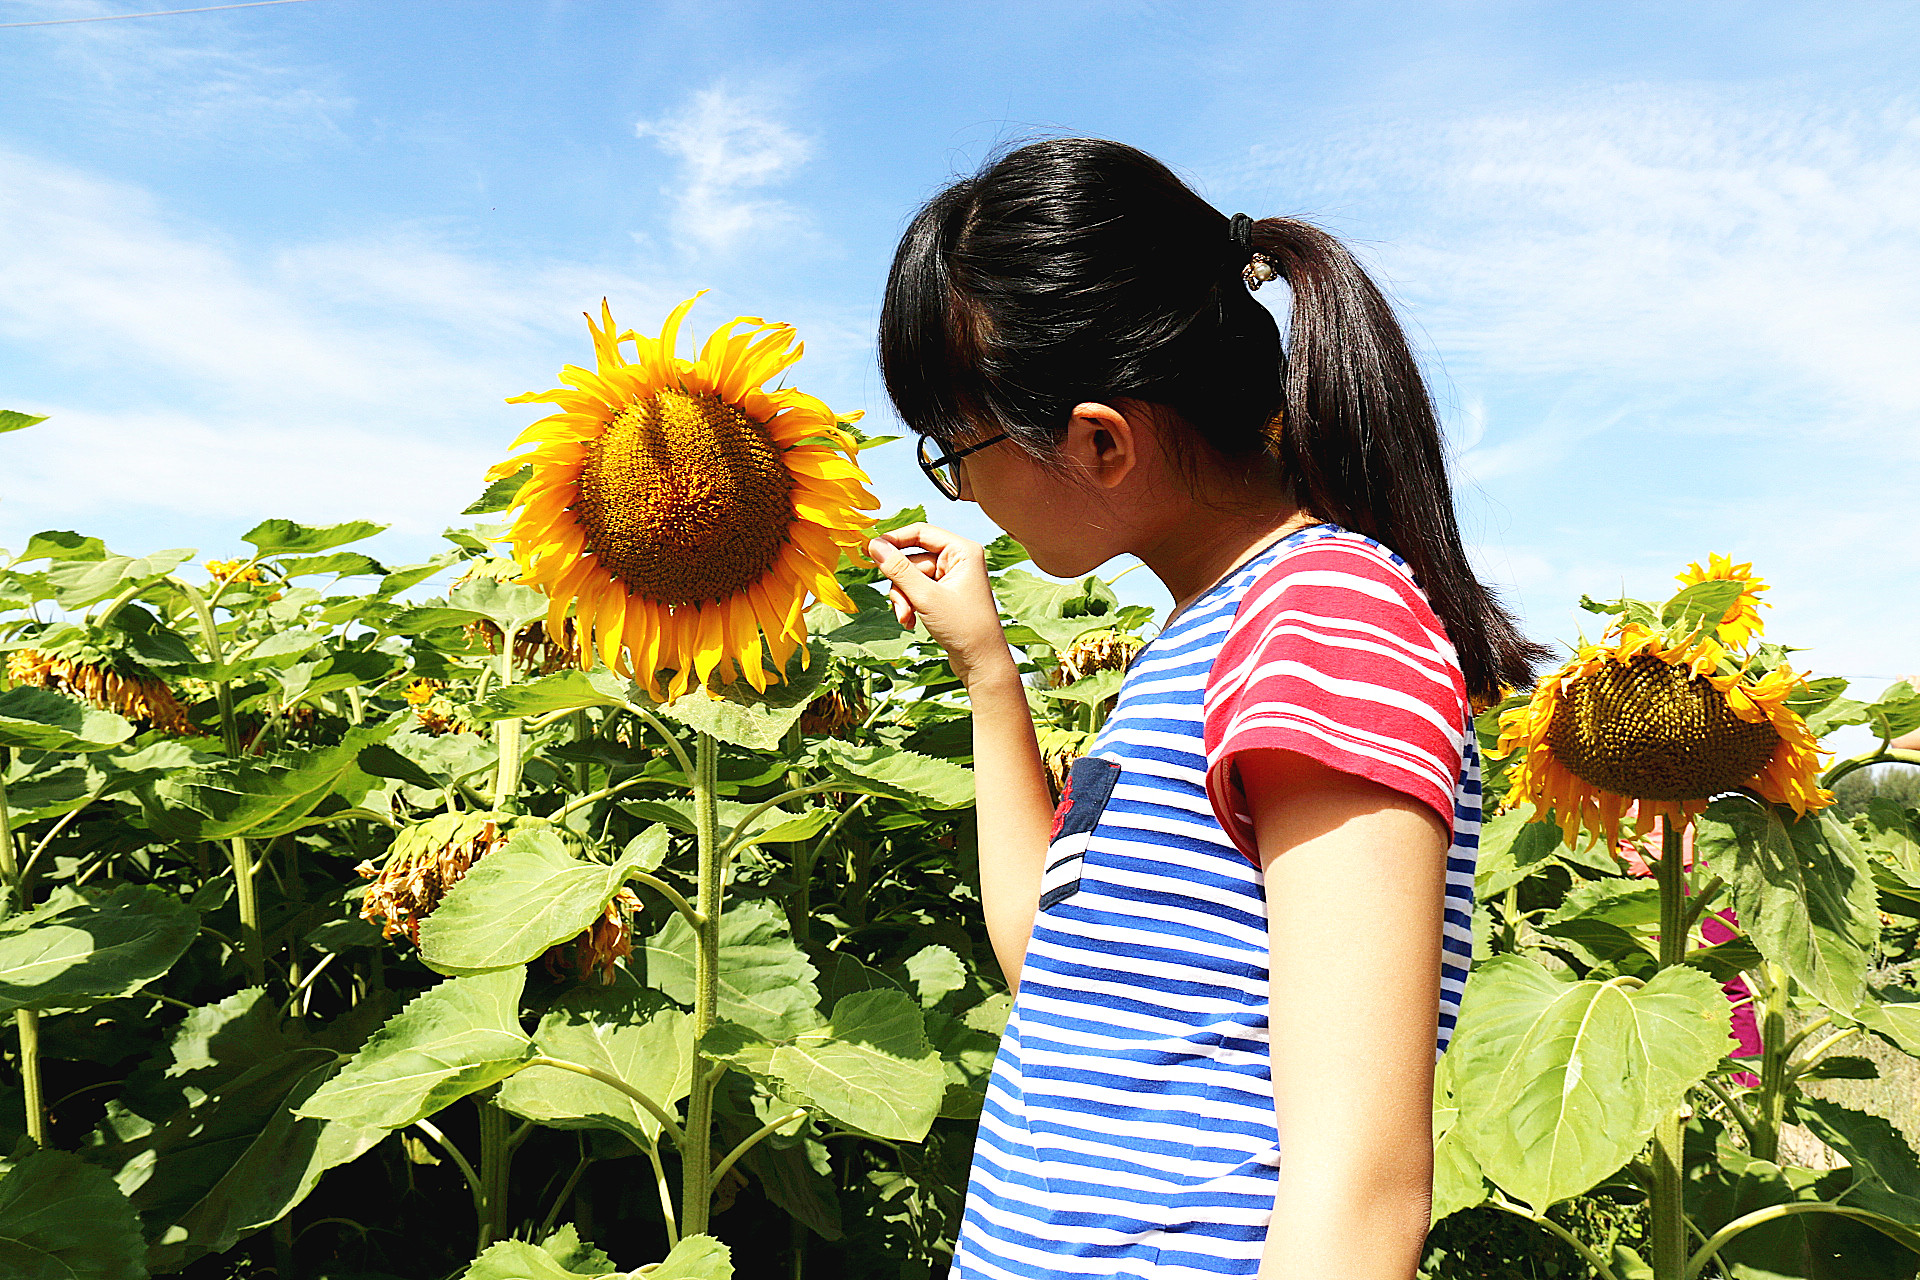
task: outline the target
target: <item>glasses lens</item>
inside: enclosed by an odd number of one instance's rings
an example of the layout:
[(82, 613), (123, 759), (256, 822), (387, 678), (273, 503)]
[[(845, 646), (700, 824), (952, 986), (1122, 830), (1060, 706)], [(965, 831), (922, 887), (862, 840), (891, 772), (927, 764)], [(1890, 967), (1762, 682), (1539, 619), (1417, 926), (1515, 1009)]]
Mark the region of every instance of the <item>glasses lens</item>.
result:
[(931, 437), (922, 436), (919, 442), (919, 459), (922, 470), (940, 493), (949, 500), (957, 500), (961, 491), (959, 463), (944, 461), (945, 447)]

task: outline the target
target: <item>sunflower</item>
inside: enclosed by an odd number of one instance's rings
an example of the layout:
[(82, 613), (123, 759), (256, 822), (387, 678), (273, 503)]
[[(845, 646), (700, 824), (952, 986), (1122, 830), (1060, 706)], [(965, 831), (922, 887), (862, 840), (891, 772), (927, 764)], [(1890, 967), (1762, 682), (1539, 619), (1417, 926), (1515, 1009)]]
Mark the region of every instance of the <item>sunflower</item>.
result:
[(405, 828), (393, 839), (386, 857), (379, 862), (364, 861), (355, 869), (369, 884), (361, 906), (362, 918), (380, 925), (385, 939), (404, 934), (417, 945), (420, 925), (476, 862), (507, 840), (511, 815), (488, 812), (441, 813), (425, 822)]
[(1676, 579), (1683, 588), (1710, 581), (1735, 581), (1742, 584), (1743, 590), (1718, 624), (1719, 636), (1730, 646), (1744, 649), (1750, 639), (1758, 636), (1764, 630), (1759, 607), (1773, 607), (1758, 597), (1771, 587), (1751, 573), (1752, 563), (1732, 564), (1730, 556), (1710, 554), (1706, 568), (1694, 562)]
[[(741, 677), (759, 691), (778, 679), (797, 649), (806, 661), (804, 609), (810, 595), (851, 613), (854, 607), (834, 577), (843, 552), (860, 548), (870, 523), (860, 512), (878, 507), (855, 460), (858, 445), (823, 402), (799, 391), (764, 387), (802, 355), (791, 327), (742, 316), (715, 330), (695, 361), (675, 357), (677, 332), (696, 295), (670, 313), (657, 340), (617, 329), (604, 301), (600, 325), (588, 317), (598, 368), (565, 367), (564, 388), (514, 397), (509, 403), (547, 402), (561, 410), (522, 431), (514, 446), (533, 445), (491, 469), (489, 479), (504, 479), (530, 464), (532, 472), (513, 500), (519, 514), (508, 536), (527, 583), (549, 594), (548, 633), (560, 645), (567, 608), (575, 610), (582, 666), (598, 658), (662, 697), (661, 670), (673, 671), (665, 697)], [(772, 664), (762, 662), (762, 636)]]
[(1657, 817), (1685, 826), (1717, 795), (1742, 787), (1803, 814), (1832, 802), (1832, 794), (1818, 786), (1822, 757), (1818, 741), (1787, 701), (1804, 679), (1784, 664), (1758, 675), (1747, 666), (1734, 667), (1717, 640), (1700, 636), (1677, 640), (1637, 623), (1617, 625), (1597, 644), (1584, 645), (1570, 662), (1538, 684), (1528, 702), (1502, 713), (1498, 755), (1520, 753), (1512, 771), (1509, 795), (1553, 811), (1570, 844), (1577, 844), (1582, 831), (1616, 844), (1622, 820), (1633, 810), (1644, 827)]
[(23, 648), (8, 655), (5, 673), (11, 682), (54, 690), (173, 736), (199, 735), (203, 731), (193, 724), (168, 684), (151, 672), (122, 661), (90, 662), (82, 658)]

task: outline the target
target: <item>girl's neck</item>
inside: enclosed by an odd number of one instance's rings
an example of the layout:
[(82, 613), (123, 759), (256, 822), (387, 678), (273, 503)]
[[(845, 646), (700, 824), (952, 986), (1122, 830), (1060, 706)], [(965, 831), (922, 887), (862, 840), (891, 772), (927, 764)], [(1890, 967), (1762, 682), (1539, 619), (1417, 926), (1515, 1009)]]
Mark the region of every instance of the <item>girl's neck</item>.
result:
[(1280, 538), (1317, 521), (1303, 509), (1288, 500), (1260, 510), (1233, 511), (1195, 501), (1182, 517), (1158, 532), (1150, 543), (1135, 552), (1167, 588), (1175, 601), (1168, 622), (1221, 579)]

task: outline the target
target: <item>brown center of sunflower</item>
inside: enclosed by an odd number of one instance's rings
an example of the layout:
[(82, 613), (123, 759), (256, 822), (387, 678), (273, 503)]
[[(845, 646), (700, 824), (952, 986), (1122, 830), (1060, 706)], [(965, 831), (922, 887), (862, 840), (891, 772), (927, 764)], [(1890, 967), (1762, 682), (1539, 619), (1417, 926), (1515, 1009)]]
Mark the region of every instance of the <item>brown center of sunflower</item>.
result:
[(1771, 758), (1780, 739), (1769, 722), (1750, 723), (1735, 716), (1722, 693), (1704, 679), (1652, 655), (1642, 654), (1623, 664), (1614, 660), (1571, 682), (1563, 692), (1549, 725), (1548, 743), (1556, 758), (1582, 780), (1623, 797), (1669, 801), (1702, 800), (1746, 784)]
[(635, 594), (657, 604), (677, 607), (730, 598), (763, 576), (774, 565), (795, 516), (791, 498), (794, 480), (766, 429), (714, 394), (668, 389), (620, 409), (597, 440), (588, 442), (573, 511), (599, 564)]

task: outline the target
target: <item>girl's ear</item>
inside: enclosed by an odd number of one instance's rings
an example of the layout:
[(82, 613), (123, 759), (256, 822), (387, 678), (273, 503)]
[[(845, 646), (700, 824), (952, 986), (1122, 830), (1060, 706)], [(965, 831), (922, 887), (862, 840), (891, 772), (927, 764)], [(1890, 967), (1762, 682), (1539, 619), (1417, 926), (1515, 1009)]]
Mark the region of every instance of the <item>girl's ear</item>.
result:
[(1082, 402), (1074, 407), (1067, 431), (1059, 444), (1059, 458), (1085, 481), (1098, 488), (1111, 490), (1119, 487), (1140, 463), (1141, 431), (1144, 424), (1138, 424), (1118, 407), (1099, 402)]

